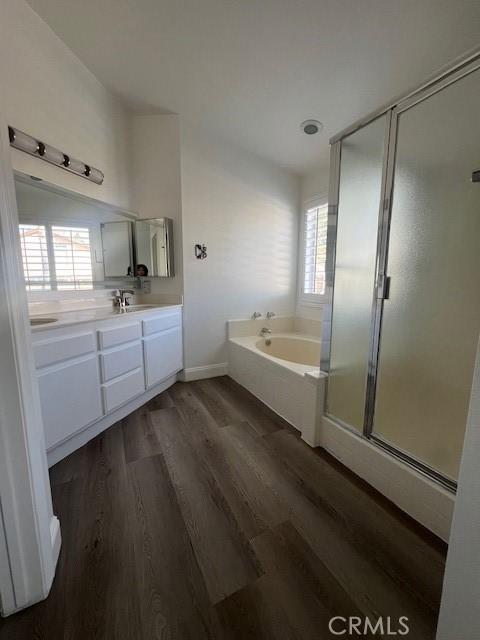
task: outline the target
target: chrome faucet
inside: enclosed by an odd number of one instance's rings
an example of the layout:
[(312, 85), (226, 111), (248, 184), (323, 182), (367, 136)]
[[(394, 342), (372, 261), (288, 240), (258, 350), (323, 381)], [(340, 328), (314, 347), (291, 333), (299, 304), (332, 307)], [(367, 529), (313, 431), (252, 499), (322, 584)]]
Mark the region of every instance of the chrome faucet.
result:
[(271, 334), (272, 332), (271, 328), (263, 327), (260, 332), (260, 334), (263, 338), (264, 337), (268, 334)]
[(134, 295), (136, 293), (132, 290), (128, 290), (118, 289), (114, 295), (114, 304), (121, 309), (125, 309), (129, 304), (129, 300), (130, 296), (125, 295), (128, 294)]
[(255, 311), (252, 315), (252, 319), (255, 320), (260, 317), (261, 317), (262, 314), (259, 312)]
[(266, 318), (269, 319), (270, 319), (276, 315), (274, 312), (268, 311), (266, 314)]

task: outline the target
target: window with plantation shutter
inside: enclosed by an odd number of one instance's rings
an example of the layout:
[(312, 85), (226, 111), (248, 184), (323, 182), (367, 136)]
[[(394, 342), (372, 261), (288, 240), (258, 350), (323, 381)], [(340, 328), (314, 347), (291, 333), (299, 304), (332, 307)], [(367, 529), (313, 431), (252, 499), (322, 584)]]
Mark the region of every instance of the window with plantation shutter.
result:
[(58, 290), (68, 290), (91, 289), (93, 280), (90, 238), (90, 232), (88, 228), (63, 226), (52, 226), (51, 228), (57, 286)]
[(304, 263), (303, 294), (308, 295), (323, 295), (325, 292), (325, 273), (326, 251), (328, 216), (328, 204), (322, 205), (306, 209), (304, 216)]
[(19, 228), (23, 267), (27, 291), (72, 290), (93, 289), (92, 251), (90, 229), (82, 226), (64, 226), (47, 224), (20, 224)]
[(51, 283), (49, 257), (47, 245), (46, 225), (28, 224), (20, 224), (19, 226), (22, 260), (26, 286), (27, 291), (45, 291), (51, 289)]

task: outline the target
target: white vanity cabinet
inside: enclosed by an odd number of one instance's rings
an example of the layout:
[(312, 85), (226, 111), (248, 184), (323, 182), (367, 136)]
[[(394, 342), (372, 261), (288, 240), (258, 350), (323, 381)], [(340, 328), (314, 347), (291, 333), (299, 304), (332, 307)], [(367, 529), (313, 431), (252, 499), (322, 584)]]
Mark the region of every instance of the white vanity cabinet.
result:
[(100, 353), (101, 386), (105, 415), (143, 393), (145, 388), (144, 368), (142, 346), (142, 329), (141, 320), (132, 321), (122, 326), (108, 326), (97, 330)]
[(162, 317), (147, 319), (143, 320), (145, 376), (147, 390), (162, 380), (183, 368), (183, 357), (181, 315), (178, 310)]
[(38, 377), (40, 395), (47, 450), (51, 448), (85, 426), (97, 420), (103, 416), (103, 410), (100, 392), (100, 383), (97, 356), (93, 354), (85, 358), (60, 364), (40, 371)]
[(81, 323), (68, 324), (62, 317), (62, 326), (33, 332), (33, 344), (47, 448), (50, 464), (56, 462), (95, 435), (129, 413), (174, 382), (177, 374), (183, 367), (182, 332), (182, 310), (180, 306), (167, 306)]

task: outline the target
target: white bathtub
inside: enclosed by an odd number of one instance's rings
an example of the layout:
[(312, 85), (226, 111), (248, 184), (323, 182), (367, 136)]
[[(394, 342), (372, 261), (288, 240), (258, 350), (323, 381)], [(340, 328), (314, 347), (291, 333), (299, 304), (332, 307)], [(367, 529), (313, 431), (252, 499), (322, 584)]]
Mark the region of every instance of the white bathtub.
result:
[(256, 348), (268, 355), (284, 361), (307, 366), (309, 371), (318, 369), (320, 361), (320, 340), (313, 338), (286, 334), (288, 335), (274, 335), (270, 337), (260, 338), (256, 343)]
[(229, 338), (229, 375), (300, 431), (303, 439), (312, 446), (318, 446), (318, 427), (323, 410), (324, 390), (326, 375), (320, 371), (320, 339), (313, 337), (290, 333), (275, 333), (267, 337), (271, 342), (270, 346), (266, 344), (267, 340), (258, 336), (234, 337)]

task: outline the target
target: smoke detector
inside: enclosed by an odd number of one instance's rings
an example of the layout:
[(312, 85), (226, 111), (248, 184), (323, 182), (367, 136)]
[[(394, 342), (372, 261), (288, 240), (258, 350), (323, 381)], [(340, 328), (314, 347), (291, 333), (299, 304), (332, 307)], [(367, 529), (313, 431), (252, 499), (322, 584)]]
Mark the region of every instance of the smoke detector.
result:
[(301, 128), (304, 133), (308, 135), (313, 135), (323, 130), (323, 125), (320, 121), (313, 119), (309, 119), (301, 123)]

